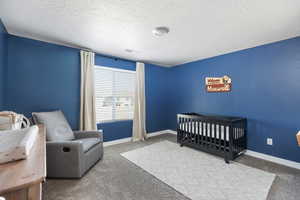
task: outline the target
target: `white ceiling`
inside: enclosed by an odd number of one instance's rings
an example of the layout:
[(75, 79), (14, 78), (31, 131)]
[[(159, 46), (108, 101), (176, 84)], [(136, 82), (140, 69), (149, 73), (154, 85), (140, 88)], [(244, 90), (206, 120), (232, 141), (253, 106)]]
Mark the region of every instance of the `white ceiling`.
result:
[[(134, 60), (138, 60), (168, 66), (172, 66), (192, 61), (215, 56), (260, 45), (293, 37), (300, 36), (300, 0), (294, 0), (28, 0), (24, 1), (16, 0), (0, 0), (0, 16), (10, 34), (76, 47), (88, 48), (98, 53)], [(152, 36), (152, 30), (157, 26), (166, 26), (170, 27), (170, 33), (162, 37)], [(132, 53), (126, 52), (125, 49), (134, 49)]]

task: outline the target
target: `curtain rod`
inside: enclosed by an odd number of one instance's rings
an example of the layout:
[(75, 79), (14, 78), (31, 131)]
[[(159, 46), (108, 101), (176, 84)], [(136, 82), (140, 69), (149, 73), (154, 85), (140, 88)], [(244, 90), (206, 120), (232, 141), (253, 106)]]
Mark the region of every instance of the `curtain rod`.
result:
[(88, 52), (92, 52), (99, 55), (100, 56), (105, 57), (111, 59), (113, 59), (117, 61), (118, 60), (122, 60), (130, 62), (142, 62), (140, 61), (135, 61), (122, 58), (114, 57), (115, 56), (106, 55), (99, 53), (95, 52), (91, 49), (85, 48), (80, 48), (80, 50), (87, 51)]
[(81, 48), (81, 50), (89, 52), (93, 52), (93, 50), (91, 49), (85, 48)]
[[(84, 48), (80, 48), (80, 50), (81, 50), (94, 53), (104, 57), (116, 60), (119, 60), (119, 58), (114, 57), (101, 54), (98, 53), (93, 51), (92, 49)], [(124, 58), (123, 60), (125, 60)]]
[(95, 52), (91, 49), (87, 48), (81, 48), (79, 49), (84, 51), (91, 52), (92, 52), (101, 56), (108, 58), (113, 59), (117, 61), (118, 60), (122, 60), (132, 62), (138, 62), (145, 63), (145, 62), (138, 60), (135, 61), (122, 58), (114, 57), (115, 56), (106, 55)]

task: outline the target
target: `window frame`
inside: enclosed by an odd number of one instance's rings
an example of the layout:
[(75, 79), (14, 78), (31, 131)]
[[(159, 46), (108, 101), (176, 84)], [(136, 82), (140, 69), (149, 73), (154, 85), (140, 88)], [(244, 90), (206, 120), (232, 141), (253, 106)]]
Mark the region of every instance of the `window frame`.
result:
[[(113, 71), (117, 72), (130, 73), (134, 74), (135, 76), (136, 72), (135, 70), (119, 69), (121, 68), (110, 67), (98, 65), (95, 64), (94, 66), (94, 70), (96, 70), (100, 68), (101, 69)], [(132, 119), (131, 118), (127, 119), (114, 119), (110, 120), (98, 121), (96, 117), (96, 122), (97, 124), (101, 124), (117, 122), (129, 121), (133, 121), (134, 115)], [(94, 89), (96, 92), (96, 88), (94, 84)], [(135, 94), (132, 96), (134, 97), (132, 98), (135, 98)], [(97, 114), (97, 109), (96, 112)], [(134, 93), (136, 92), (134, 91)], [(94, 78), (95, 80), (95, 77)], [(135, 90), (135, 87), (134, 89)], [(96, 100), (96, 97), (95, 98)], [(95, 102), (96, 104), (96, 101)], [(134, 110), (133, 111), (134, 113)]]

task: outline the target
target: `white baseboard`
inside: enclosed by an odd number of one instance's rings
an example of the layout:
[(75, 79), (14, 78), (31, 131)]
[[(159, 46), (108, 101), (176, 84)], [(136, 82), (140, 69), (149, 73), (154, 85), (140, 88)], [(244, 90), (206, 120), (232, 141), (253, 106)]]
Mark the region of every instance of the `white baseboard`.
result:
[(111, 146), (111, 145), (115, 145), (123, 143), (130, 142), (131, 141), (131, 137), (129, 137), (127, 138), (119, 139), (111, 141), (105, 142), (103, 144), (104, 147)]
[(166, 130), (158, 131), (157, 132), (147, 133), (147, 136), (150, 137), (151, 137), (163, 134), (167, 134), (168, 133), (177, 135), (177, 132), (169, 129)]
[(169, 129), (164, 131), (166, 131), (166, 133), (169, 133), (177, 135), (177, 131), (176, 131)]
[(168, 133), (167, 132), (167, 130), (161, 130), (163, 131), (159, 131), (148, 133), (147, 132), (147, 137), (152, 137), (164, 134)]
[[(129, 138), (124, 138), (111, 141), (105, 142), (103, 144), (104, 148), (105, 147), (118, 144), (129, 142), (131, 141), (131, 137), (127, 137)], [(152, 137), (168, 133), (175, 134), (177, 134), (177, 132), (172, 130), (164, 130), (155, 132), (149, 133), (147, 133), (148, 138), (149, 137)]]
[(284, 159), (276, 157), (261, 153), (249, 150), (248, 149), (245, 153), (245, 155), (247, 155), (258, 158), (275, 163), (286, 166), (293, 168), (298, 169), (300, 170), (300, 163)]

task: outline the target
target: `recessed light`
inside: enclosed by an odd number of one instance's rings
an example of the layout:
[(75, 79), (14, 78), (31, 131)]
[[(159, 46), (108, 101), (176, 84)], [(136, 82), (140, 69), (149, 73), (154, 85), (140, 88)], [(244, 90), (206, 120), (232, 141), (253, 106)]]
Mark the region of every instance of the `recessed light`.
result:
[(169, 31), (170, 31), (168, 27), (162, 26), (158, 27), (157, 27), (151, 32), (156, 36), (162, 36), (169, 33)]
[(126, 49), (124, 50), (128, 53), (132, 53), (134, 51), (131, 49)]

